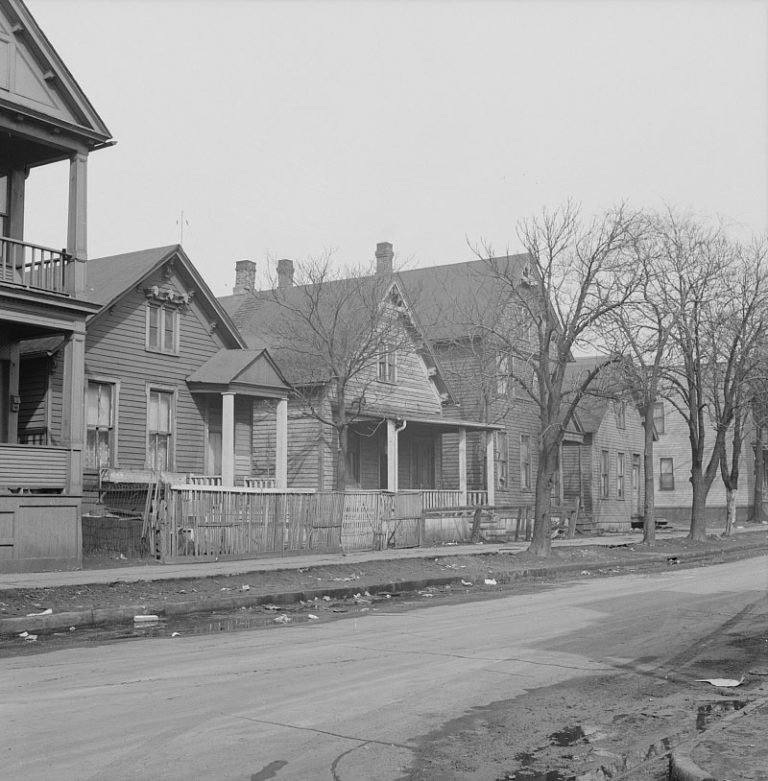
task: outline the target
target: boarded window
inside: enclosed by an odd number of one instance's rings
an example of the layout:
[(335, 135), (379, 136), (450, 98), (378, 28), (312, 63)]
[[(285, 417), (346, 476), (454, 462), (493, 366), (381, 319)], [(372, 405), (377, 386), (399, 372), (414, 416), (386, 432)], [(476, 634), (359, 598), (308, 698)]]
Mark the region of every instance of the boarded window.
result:
[(96, 381), (89, 381), (87, 389), (86, 410), (86, 424), (87, 430), (85, 460), (85, 468), (95, 469), (113, 465), (114, 445), (115, 405), (116, 400), (115, 385), (111, 383)]
[(674, 490), (675, 486), (674, 473), (674, 463), (673, 458), (659, 458), (659, 486), (660, 490)]
[(173, 409), (174, 394), (172, 392), (150, 388), (148, 392), (148, 444), (147, 461), (149, 469), (160, 470), (171, 470), (173, 465), (173, 424), (174, 420)]

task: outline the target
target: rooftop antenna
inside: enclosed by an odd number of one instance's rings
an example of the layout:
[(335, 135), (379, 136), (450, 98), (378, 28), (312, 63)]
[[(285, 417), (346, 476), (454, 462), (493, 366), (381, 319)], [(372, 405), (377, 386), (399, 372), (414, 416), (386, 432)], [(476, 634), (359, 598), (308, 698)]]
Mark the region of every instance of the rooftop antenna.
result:
[(181, 210), (180, 219), (176, 221), (176, 224), (180, 226), (180, 239), (179, 243), (183, 245), (183, 241), (184, 227), (185, 225), (189, 225), (188, 221), (185, 219), (183, 210)]

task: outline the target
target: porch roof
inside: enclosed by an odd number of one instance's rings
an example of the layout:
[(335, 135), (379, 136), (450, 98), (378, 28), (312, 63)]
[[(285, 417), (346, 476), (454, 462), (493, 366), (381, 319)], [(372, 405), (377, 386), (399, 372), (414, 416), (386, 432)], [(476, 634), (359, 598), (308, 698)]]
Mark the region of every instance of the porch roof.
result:
[(448, 418), (437, 416), (413, 416), (402, 412), (384, 412), (367, 411), (360, 414), (358, 418), (368, 420), (393, 419), (431, 427), (440, 431), (451, 432), (463, 428), (469, 431), (504, 431), (504, 426), (500, 424), (491, 424), (455, 418)]
[(266, 349), (258, 350), (222, 349), (187, 377), (187, 384), (192, 392), (212, 392), (216, 393), (229, 392), (250, 395), (276, 397), (288, 396), (289, 388), (288, 384)]

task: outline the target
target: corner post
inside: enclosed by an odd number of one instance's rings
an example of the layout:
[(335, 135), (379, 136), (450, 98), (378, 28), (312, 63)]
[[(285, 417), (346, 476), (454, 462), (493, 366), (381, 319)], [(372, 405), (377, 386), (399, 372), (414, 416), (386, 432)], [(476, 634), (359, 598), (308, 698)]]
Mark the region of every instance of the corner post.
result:
[(222, 395), (222, 451), (221, 458), (222, 486), (234, 486), (235, 478), (235, 459), (234, 455), (235, 445), (235, 434), (234, 405), (235, 393), (225, 391)]
[(276, 439), (275, 462), (275, 482), (276, 488), (287, 489), (287, 465), (288, 443), (288, 398), (280, 398), (277, 404), (276, 415)]

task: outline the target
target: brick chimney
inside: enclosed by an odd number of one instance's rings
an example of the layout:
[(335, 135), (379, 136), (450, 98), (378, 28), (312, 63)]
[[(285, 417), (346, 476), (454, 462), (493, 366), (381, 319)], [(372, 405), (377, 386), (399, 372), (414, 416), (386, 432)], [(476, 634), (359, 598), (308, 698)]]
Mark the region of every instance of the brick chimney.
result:
[(256, 263), (250, 260), (241, 260), (236, 262), (235, 285), (233, 291), (233, 295), (241, 295), (249, 292), (253, 292), (255, 288), (256, 268)]
[(279, 260), (277, 265), (278, 283), (278, 288), (289, 287), (293, 285), (294, 275), (294, 264), (292, 260), (283, 258)]
[(386, 242), (381, 242), (377, 244), (375, 256), (376, 258), (376, 273), (380, 276), (390, 275), (393, 271), (393, 260), (394, 256), (392, 243)]

